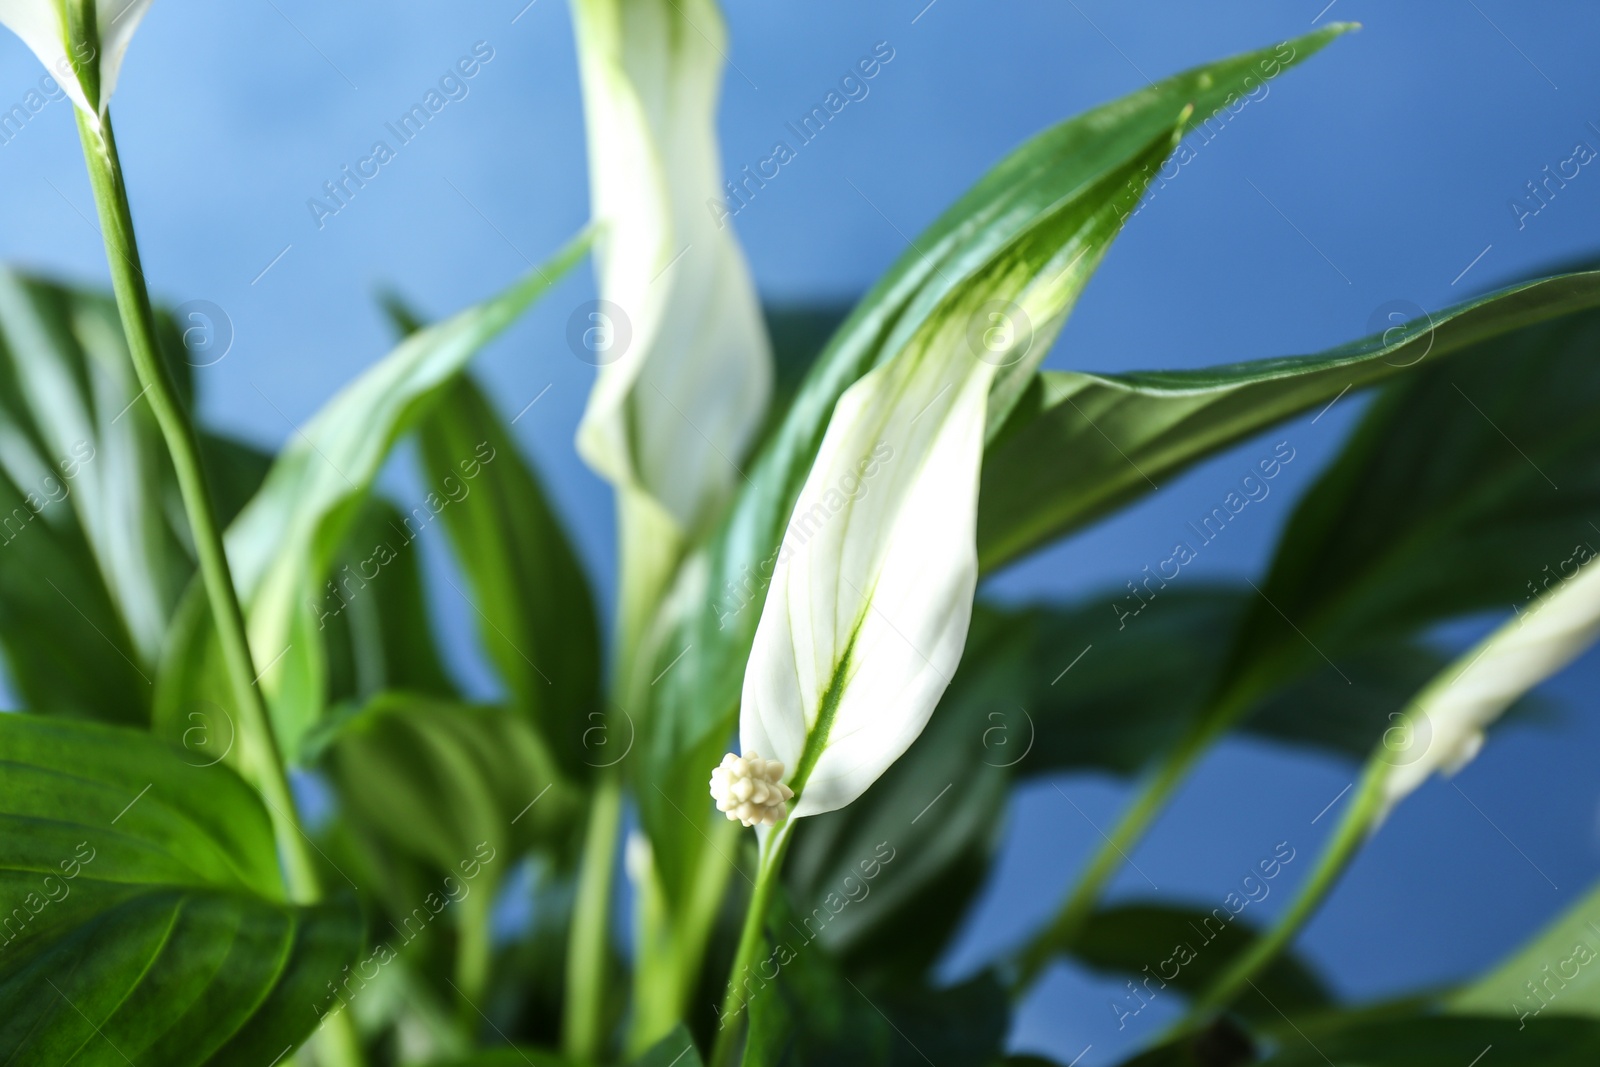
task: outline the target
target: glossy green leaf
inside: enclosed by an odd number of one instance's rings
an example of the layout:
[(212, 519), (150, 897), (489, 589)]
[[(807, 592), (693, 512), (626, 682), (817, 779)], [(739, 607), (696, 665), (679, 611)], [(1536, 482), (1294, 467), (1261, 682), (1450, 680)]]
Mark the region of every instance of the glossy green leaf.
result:
[[(448, 700), (456, 691), (440, 661), (422, 591), (417, 530), (387, 501), (372, 496), (360, 502), (331, 565), (328, 580), (306, 603), (327, 665), (329, 701), (363, 702), (390, 688)], [(246, 754), (236, 743), (238, 723), (232, 687), (214, 632), (204, 588), (195, 580), (173, 620), (169, 648), (158, 677), (155, 729), (168, 739), (238, 766)]]
[(1342, 670), (1349, 653), (1409, 634), (1447, 618), (1517, 606), (1548, 585), (1558, 585), (1600, 546), (1600, 537), (1588, 524), (1600, 507), (1600, 423), (1592, 415), (1600, 399), (1600, 364), (1592, 358), (1600, 339), (1600, 311), (1586, 311), (1485, 341), (1447, 361), (1427, 365), (1377, 398), (1337, 461), (1318, 479), (1290, 518), (1276, 557), (1235, 643), (1227, 669), (1230, 679), (1280, 677), (1331, 664)]
[(0, 1054), (12, 1063), (136, 1062), (157, 1067), (268, 1061), (305, 1037), (329, 1005), (326, 987), (357, 954), (363, 931), (352, 901), (297, 908), (285, 902), (268, 815), (253, 792), (228, 769), (135, 731), (19, 715), (0, 716), (0, 834), (8, 844), (0, 869), (0, 892), (9, 903), (0, 958)]
[[(364, 839), (355, 842), (366, 865), (399, 870), (411, 889), (398, 895), (386, 884), (380, 894), (417, 970), (416, 980), (442, 1002), (470, 1012), (490, 995), (493, 969), (492, 912), (497, 890), (529, 847), (538, 844), (569, 860), (576, 853), (581, 802), (557, 773), (552, 759), (526, 717), (513, 710), (432, 699), (417, 694), (384, 693), (347, 718), (336, 713), (309, 743), (307, 754), (322, 751), (350, 827)], [(443, 915), (444, 922), (432, 923), (427, 912)]]
[[(229, 558), (245, 604), (252, 647), (271, 706), (280, 745), (292, 761), (305, 731), (319, 719), (326, 699), (327, 665), (315, 604), (353, 521), (396, 442), (425, 416), (475, 353), (502, 331), (585, 253), (589, 238), (583, 234), (501, 294), (406, 338), (391, 354), (348, 385), (286, 443), (261, 490), (228, 530)], [(215, 645), (214, 626), (197, 617), (168, 648), (166, 661), (175, 666), (163, 680), (158, 719), (169, 729), (199, 697), (183, 688), (194, 674), (184, 664), (207, 658), (206, 644)]]
[(505, 684), (511, 705), (528, 716), (568, 774), (579, 775), (586, 769), (584, 737), (599, 706), (601, 661), (599, 627), (591, 592), (579, 560), (532, 467), (523, 460), (507, 426), (470, 378), (462, 377), (449, 390), (419, 430), (422, 466), (431, 494), (418, 521), (435, 505), (468, 580), (482, 644)]
[[(726, 745), (775, 552), (838, 397), (857, 379), (901, 350), (953, 293), (965, 291), (1022, 243), (1037, 239), (1098, 184), (1125, 194), (1149, 178), (1137, 162), (1191, 104), (1190, 128), (1239, 95), (1301, 60), (1350, 28), (1339, 24), (1279, 46), (1195, 69), (1060, 124), (1027, 142), (995, 167), (923, 234), (860, 303), (815, 364), (779, 427), (771, 436), (705, 551), (685, 564), (654, 655), (659, 669), (636, 771), (653, 788), (640, 790), (642, 818), (657, 844), (668, 895), (683, 893), (700, 844), (680, 813), (683, 804), (699, 804), (704, 774)], [(990, 433), (1005, 422), (1061, 322), (1032, 323), (1029, 353), (1001, 371), (990, 407)]]
[(1273, 424), (1409, 370), (1429, 371), (1445, 357), (1480, 350), (1492, 338), (1600, 304), (1600, 271), (1553, 277), (1510, 287), (1408, 325), (1316, 355), (1242, 363), (1190, 371), (1107, 375), (1049, 371), (1038, 374), (1001, 440), (994, 443), (985, 462), (979, 519), (979, 555), (984, 570), (994, 569), (1137, 498), (1198, 461)]

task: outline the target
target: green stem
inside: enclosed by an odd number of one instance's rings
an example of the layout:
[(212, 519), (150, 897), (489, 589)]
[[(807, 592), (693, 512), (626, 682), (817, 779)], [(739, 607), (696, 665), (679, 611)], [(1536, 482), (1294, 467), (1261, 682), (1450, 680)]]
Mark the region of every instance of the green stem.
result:
[(681, 908), (671, 911), (659, 887), (653, 863), (646, 882), (635, 887), (638, 903), (634, 994), (627, 1046), (629, 1057), (638, 1057), (666, 1035), (683, 1018), (691, 995), (698, 985), (710, 936), (734, 869), (725, 857), (737, 847), (738, 824), (725, 819), (718, 812), (705, 828), (707, 840)]
[(1211, 738), (1209, 732), (1195, 734), (1165, 756), (1090, 861), (1073, 890), (1048, 927), (1033, 940), (1018, 959), (1012, 985), (1013, 997), (1021, 997), (1034, 984), (1053, 955), (1070, 949), (1093, 914), (1109, 882), (1209, 746)]
[(1229, 689), (1159, 763), (1091, 860), (1073, 890), (1046, 929), (1033, 939), (1015, 962), (1011, 985), (1013, 1000), (1022, 997), (1037, 980), (1052, 957), (1071, 948), (1094, 913), (1107, 886), (1200, 759), (1260, 694), (1262, 688), (1248, 676)]
[(455, 983), (459, 992), (458, 1022), (468, 1034), (476, 1029), (480, 1019), (475, 1005), (481, 1003), (489, 983), (491, 962), (490, 921), (493, 904), (493, 884), (476, 887), (461, 901), (455, 960)]
[[(297, 902), (314, 902), (322, 896), (317, 873), (295, 814), (295, 807), (264, 699), (258, 689), (242, 611), (233, 582), (221, 533), (202, 469), (197, 436), (157, 342), (153, 312), (138, 252), (130, 208), (109, 114), (98, 127), (79, 110), (77, 120), (120, 315), (134, 367), (168, 449), (191, 529), (203, 580), (219, 636), (235, 701), (242, 718), (242, 769), (268, 805), (290, 897)], [(350, 1018), (342, 1012), (323, 1025), (330, 1065), (359, 1065), (362, 1061)], [(97, 44), (99, 36), (91, 18), (79, 30)]]
[(1180, 1031), (1195, 1027), (1230, 1005), (1251, 981), (1288, 946), (1330, 893), (1363, 843), (1368, 839), (1383, 805), (1383, 786), (1391, 766), (1379, 755), (1369, 761), (1358, 791), (1308, 879), (1288, 909), (1267, 935), (1254, 942), (1248, 951), (1235, 960), (1211, 986), (1193, 1002), (1187, 1015), (1174, 1029)]
[(601, 770), (592, 800), (568, 945), (563, 1030), (564, 1051), (571, 1060), (592, 1061), (600, 1057), (604, 1041), (603, 1024), (609, 952), (608, 935), (613, 878), (622, 810), (622, 784), (619, 769), (612, 767)]
[(769, 834), (762, 848), (756, 881), (729, 976), (729, 983), (719, 1015), (719, 1025), (710, 1060), (710, 1067), (733, 1067), (740, 1028), (736, 1017), (747, 1006), (746, 987), (741, 978), (755, 962), (764, 942), (765, 923), (794, 824), (791, 818), (785, 821)]
[(293, 814), (294, 807), (284, 767), (272, 730), (265, 702), (257, 686), (243, 615), (235, 590), (221, 532), (204, 477), (197, 436), (157, 342), (154, 319), (134, 235), (133, 224), (109, 116), (98, 131), (80, 111), (78, 122), (91, 184), (95, 196), (116, 298), (134, 367), (170, 453), (235, 700), (244, 722), (240, 731), (251, 739), (245, 750), (256, 765), (245, 769), (271, 808), (279, 849), (283, 856), (291, 895), (299, 902), (315, 901), (320, 895), (317, 874)]

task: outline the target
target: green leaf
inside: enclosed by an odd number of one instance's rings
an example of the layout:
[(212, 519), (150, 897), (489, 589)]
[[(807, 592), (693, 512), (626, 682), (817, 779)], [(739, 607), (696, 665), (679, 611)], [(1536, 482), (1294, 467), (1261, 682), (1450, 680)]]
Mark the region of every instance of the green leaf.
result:
[(260, 488), (272, 466), (272, 455), (254, 446), (220, 434), (200, 431), (200, 453), (218, 522), (225, 526), (231, 522)]
[(599, 628), (591, 591), (578, 558), (532, 467), (523, 460), (508, 429), (471, 378), (463, 377), (451, 386), (419, 431), (422, 466), (433, 494), (419, 512), (424, 519), (435, 502), (470, 585), (482, 642), (507, 689), (511, 705), (530, 718), (568, 774), (579, 775), (585, 770), (583, 736), (600, 704), (601, 658)]
[(1547, 584), (1558, 585), (1600, 546), (1600, 536), (1588, 523), (1600, 509), (1600, 435), (1600, 365), (1592, 356), (1600, 342), (1600, 312), (1588, 310), (1474, 345), (1451, 360), (1427, 365), (1377, 398), (1338, 460), (1315, 483), (1289, 519), (1276, 557), (1233, 647), (1228, 677), (1282, 678), (1330, 663), (1341, 669), (1349, 653), (1418, 631), (1445, 619), (1518, 605)]
[(774, 906), (764, 953), (748, 975), (734, 977), (748, 983), (748, 1028), (744, 1067), (797, 1067), (814, 1064), (913, 1067), (936, 1055), (940, 1067), (984, 1067), (1000, 1054), (1010, 1019), (1009, 1002), (996, 980), (986, 973), (951, 989), (932, 989), (915, 980), (893, 979), (879, 983), (851, 979), (820, 943), (816, 918), (796, 914), (784, 900)]
[(773, 394), (768, 410), (767, 422), (758, 437), (752, 453), (759, 453), (768, 439), (783, 423), (786, 413), (792, 405), (813, 365), (852, 310), (851, 302), (765, 305), (763, 313), (773, 352), (774, 366)]
[(330, 1001), (325, 987), (355, 958), (361, 944), (361, 921), (352, 901), (303, 907), (286, 904), (269, 819), (254, 793), (225, 766), (206, 766), (142, 732), (28, 716), (0, 715), (0, 833), (8, 843), (0, 868), (0, 895), (11, 904), (0, 952), (0, 1055), (15, 1063), (66, 1063), (79, 1054), (94, 1062), (138, 1062), (166, 1067), (270, 1061), (309, 1033)]
[[(326, 701), (328, 667), (314, 604), (353, 521), (396, 442), (425, 416), (475, 353), (513, 321), (583, 255), (589, 244), (585, 233), (499, 295), (408, 337), (388, 356), (342, 390), (284, 446), (262, 488), (227, 532), (230, 562), (246, 608), (251, 644), (271, 705), (275, 728), (286, 758), (293, 760), (306, 729), (318, 720)], [(209, 620), (192, 620), (169, 647), (166, 662), (177, 666), (163, 680), (158, 719), (181, 730), (182, 709), (202, 698), (182, 688), (194, 675), (185, 665), (212, 656), (203, 646), (217, 641)]]
[[(702, 778), (726, 745), (775, 552), (838, 397), (859, 377), (899, 353), (954, 294), (969, 294), (1021, 248), (1051, 241), (1054, 228), (1086, 201), (1111, 202), (1107, 229), (1086, 240), (1079, 234), (1053, 234), (1060, 241), (1085, 240), (1081, 248), (1102, 247), (1127, 213), (1148, 175), (1144, 158), (1191, 104), (1188, 127), (1193, 128), (1236, 95), (1306, 57), (1351, 27), (1337, 24), (1274, 49), (1250, 53), (1190, 71), (1058, 125), (1030, 140), (995, 167), (923, 234), (860, 303), (815, 365), (703, 553), (687, 562), (665, 613), (668, 627), (655, 652), (659, 677), (640, 745), (641, 817), (653, 839), (668, 896), (675, 899), (686, 889), (701, 842), (683, 826), (682, 804), (702, 806)], [(1032, 324), (1033, 343), (1026, 356), (1001, 371), (990, 405), (990, 432), (1002, 424), (1061, 324), (1059, 317)]]
[(1076, 372), (1043, 372), (1037, 376), (1002, 438), (992, 445), (984, 467), (978, 530), (980, 565), (993, 570), (1136, 499), (1194, 463), (1269, 426), (1361, 388), (1401, 374), (1431, 371), (1444, 357), (1482, 349), (1487, 341), (1540, 322), (1600, 305), (1600, 272), (1587, 272), (1523, 283), (1431, 316), (1428, 323), (1399, 328), (1316, 355), (1257, 361), (1195, 370), (1102, 376)]
[(1007, 994), (992, 973), (985, 972), (959, 985), (937, 989), (889, 981), (873, 989), (872, 998), (875, 1008), (885, 1014), (897, 1036), (891, 1042), (888, 1063), (896, 1067), (915, 1067), (928, 1064), (930, 1056), (938, 1055), (942, 1067), (982, 1067), (992, 1062), (1002, 1051), (1012, 1018)]
[(1600, 912), (1600, 887), (1596, 887), (1584, 898), (1565, 911), (1497, 967), (1447, 999), (1448, 1010), (1465, 1014), (1512, 1015), (1522, 1018), (1540, 1017), (1547, 1011), (1552, 1015), (1579, 1015), (1600, 1019)]
[(1123, 1062), (1122, 1067), (1243, 1067), (1258, 1061), (1256, 1043), (1229, 1018), (1223, 1017), (1198, 1033), (1184, 1036), (1157, 1046)]
[(1581, 1019), (1549, 1018), (1523, 1028), (1514, 1021), (1480, 1017), (1432, 1017), (1358, 1024), (1330, 1031), (1317, 1026), (1299, 1037), (1285, 1035), (1280, 1049), (1263, 1062), (1269, 1067), (1325, 1067), (1330, 1061), (1344, 1067), (1460, 1067), (1472, 1064), (1475, 1058), (1542, 1067), (1591, 1067), (1600, 1057), (1600, 1024)]
[[(794, 900), (811, 904), (820, 943), (857, 973), (888, 972), (907, 980), (921, 980), (939, 956), (982, 885), (998, 843), (1010, 782), (1006, 764), (1022, 752), (1023, 716), (1014, 714), (1032, 681), (1028, 646), (1016, 640), (1005, 616), (981, 609), (975, 612), (962, 664), (924, 733), (856, 803), (797, 823), (784, 877)], [(1019, 743), (1006, 752), (1007, 724), (1014, 729)], [(829, 901), (848, 901), (835, 913)]]
[(457, 693), (439, 657), (422, 586), (420, 549), (412, 547), (418, 534), (391, 502), (374, 496), (365, 501), (334, 562), (333, 575), (314, 607), (329, 657), (329, 701), (368, 700), (387, 688), (448, 698)]
[[(1029, 608), (1004, 616), (1012, 641), (1029, 649), (1026, 691), (1016, 708), (1003, 709), (993, 721), (1020, 745), (1032, 742), (1028, 756), (1017, 765), (1019, 773), (1033, 774), (1082, 769), (1133, 775), (1142, 771), (1199, 720), (1240, 623), (1257, 594), (1245, 587), (1199, 585), (1156, 590), (1134, 616), (1128, 613), (1119, 589), (1071, 606)], [(1366, 758), (1391, 719), (1446, 660), (1438, 651), (1400, 640), (1346, 659), (1342, 674), (1330, 669), (1311, 673), (1270, 694), (1242, 724), (1243, 730), (1257, 737), (1359, 760)]]
[[(1119, 626), (1115, 589), (1073, 605), (1000, 608), (979, 604), (959, 669), (924, 734), (861, 799), (839, 811), (799, 823), (785, 868), (786, 882), (798, 900), (821, 900), (827, 892), (863, 894), (823, 929), (821, 940), (852, 969), (920, 976), (942, 952), (987, 876), (1013, 779), (1080, 769), (1130, 776), (1143, 770), (1194, 726), (1251, 593), (1247, 588), (1199, 585), (1158, 592), (1142, 613)], [(1444, 661), (1436, 651), (1400, 642), (1355, 658), (1345, 667), (1353, 685), (1331, 670), (1304, 678), (1268, 698), (1242, 728), (1258, 738), (1364, 760), (1397, 712)], [(882, 842), (896, 857), (869, 881), (858, 868)]]
[(679, 1024), (674, 1030), (634, 1061), (632, 1067), (704, 1067), (704, 1062), (691, 1036), (683, 1025)]
[[(1437, 649), (1418, 643), (1399, 640), (1354, 651), (1342, 660), (1339, 669), (1325, 666), (1305, 674), (1264, 699), (1243, 722), (1242, 728), (1253, 735), (1343, 757), (1354, 763), (1364, 762), (1387, 730), (1396, 726), (1409, 700), (1447, 665), (1449, 659)], [(1533, 699), (1524, 699), (1516, 714), (1535, 707)]]
[[(1096, 970), (1129, 977), (1144, 998), (1159, 998), (1169, 984), (1176, 993), (1193, 995), (1209, 987), (1234, 959), (1246, 952), (1257, 939), (1257, 933), (1238, 923), (1223, 923), (1220, 917), (1232, 917), (1222, 906), (1211, 911), (1146, 904), (1126, 904), (1098, 910), (1070, 950), (1074, 958)], [(1255, 979), (1272, 1004), (1289, 1014), (1328, 1004), (1327, 988), (1305, 964), (1289, 955), (1281, 955)], [(1282, 1018), (1261, 996), (1243, 998), (1238, 1007), (1244, 1018), (1278, 1021)], [(1128, 995), (1125, 1009), (1135, 1014), (1142, 1008), (1139, 1001)]]
[(360, 819), (401, 850), (452, 874), (483, 845), (508, 864), (514, 854), (535, 840), (567, 837), (575, 807), (569, 786), (563, 785), (548, 751), (523, 717), (506, 708), (470, 705), (405, 693), (384, 693), (347, 718), (330, 723), (326, 734), (316, 737), (313, 751), (325, 753), (346, 805)]
[[(172, 610), (193, 568), (181, 536), (168, 521), (174, 480), (164, 446), (128, 355), (115, 303), (110, 298), (0, 269), (0, 640), (14, 687), (26, 705), (38, 710), (137, 723), (148, 719), (155, 664)], [(174, 356), (183, 350), (169, 319), (162, 316), (157, 326), (182, 392), (186, 391), (186, 367)], [(83, 656), (94, 658), (96, 670), (80, 669)]]
[[(813, 941), (811, 928), (797, 926), (793, 909), (780, 898), (770, 912), (765, 950), (749, 974), (731, 975), (729, 981), (745, 983), (747, 1028), (743, 1067), (796, 1067), (819, 1063), (848, 1065), (886, 1062), (892, 1033), (866, 996), (848, 988), (835, 962)], [(719, 1027), (741, 1025), (739, 1019), (719, 1019)]]
[(427, 1067), (527, 1067), (530, 1063), (539, 1067), (579, 1067), (570, 1060), (541, 1048), (523, 1047), (503, 1047), (481, 1051), (466, 1058), (430, 1062)]

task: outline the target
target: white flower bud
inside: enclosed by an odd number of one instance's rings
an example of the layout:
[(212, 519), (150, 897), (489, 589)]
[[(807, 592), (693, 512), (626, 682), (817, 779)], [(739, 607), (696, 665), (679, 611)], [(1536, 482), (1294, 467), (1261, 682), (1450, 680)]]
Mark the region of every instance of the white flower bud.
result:
[(792, 790), (780, 780), (786, 771), (780, 760), (762, 758), (754, 751), (745, 756), (726, 754), (721, 764), (711, 772), (710, 790), (718, 809), (747, 827), (758, 825), (771, 826), (783, 821), (788, 815), (786, 804), (794, 795)]

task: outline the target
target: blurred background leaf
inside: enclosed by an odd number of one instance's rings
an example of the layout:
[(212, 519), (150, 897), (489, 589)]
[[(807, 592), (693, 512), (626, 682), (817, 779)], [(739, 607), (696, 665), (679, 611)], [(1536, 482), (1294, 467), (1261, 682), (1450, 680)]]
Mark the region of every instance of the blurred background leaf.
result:
[(479, 624), (480, 641), (505, 685), (511, 705), (528, 718), (566, 774), (577, 778), (591, 769), (583, 737), (600, 702), (601, 664), (599, 625), (589, 583), (559, 519), (531, 465), (523, 459), (508, 428), (470, 377), (463, 376), (449, 388), (419, 430), (423, 473), (434, 492), (449, 498), (440, 515), (467, 579)]

